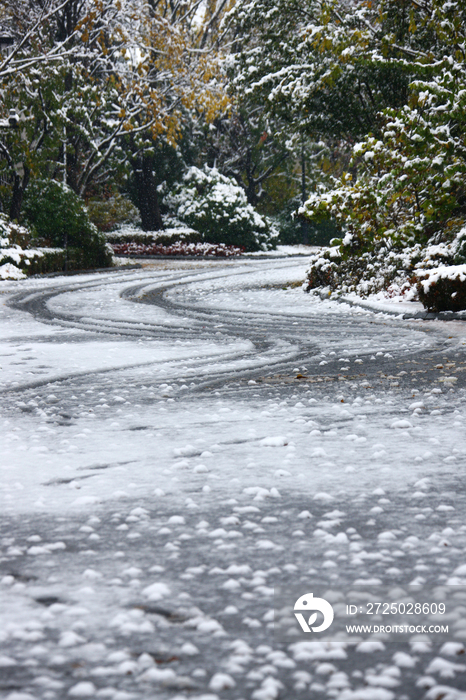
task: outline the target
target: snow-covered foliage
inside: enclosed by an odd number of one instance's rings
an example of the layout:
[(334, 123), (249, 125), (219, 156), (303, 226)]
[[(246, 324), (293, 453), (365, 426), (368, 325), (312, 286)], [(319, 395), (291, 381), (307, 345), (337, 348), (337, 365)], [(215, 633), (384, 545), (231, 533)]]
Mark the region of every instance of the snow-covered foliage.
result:
[(342, 239), (334, 239), (331, 247), (323, 249), (311, 256), (305, 289), (309, 291), (316, 288), (325, 287), (343, 292), (355, 292), (364, 297), (384, 290), (387, 296), (404, 295), (408, 298), (415, 298), (418, 280), (425, 271), (441, 269), (445, 266), (451, 266), (466, 262), (466, 229), (461, 229), (450, 243), (424, 244), (418, 243), (405, 247), (393, 243), (389, 238), (378, 241), (369, 249), (356, 248), (353, 243), (353, 238), (348, 234)]
[(193, 229), (166, 217), (164, 223), (168, 226), (160, 231), (143, 231), (139, 228), (132, 226), (122, 226), (116, 230), (105, 234), (107, 240), (112, 246), (116, 244), (139, 244), (148, 246), (156, 244), (159, 245), (171, 245), (176, 242), (189, 243), (196, 243), (201, 242), (202, 238), (200, 234)]
[(31, 235), (29, 230), (25, 227), (11, 221), (7, 215), (0, 213), (0, 247), (3, 249), (9, 248), (15, 246), (20, 249), (20, 244), (25, 245), (29, 242)]
[(177, 218), (201, 233), (204, 241), (210, 243), (222, 243), (228, 245), (243, 247), (247, 250), (269, 249), (274, 247), (278, 232), (270, 221), (258, 213), (248, 202), (244, 190), (236, 184), (234, 180), (223, 175), (215, 168), (204, 167), (204, 168), (191, 167), (184, 176), (181, 184), (165, 197), (164, 203)]
[(112, 251), (107, 247), (105, 237), (90, 220), (87, 210), (82, 199), (66, 184), (52, 180), (41, 180), (37, 179), (28, 188), (23, 209), (28, 222), (38, 236), (49, 245), (66, 247), (68, 252), (69, 269), (82, 269), (96, 267), (107, 267), (112, 265)]
[[(234, 84), (230, 83), (232, 96), (233, 108), (216, 120), (204, 133), (203, 153), (208, 162), (213, 162), (221, 173), (234, 179), (245, 191), (249, 203), (254, 207), (264, 200), (277, 206), (283, 197), (284, 191), (288, 195), (285, 174), (291, 179), (291, 173), (296, 161), (294, 143), (290, 139), (289, 126), (283, 119), (271, 117), (267, 110), (267, 105), (251, 100), (240, 90), (235, 92)], [(280, 179), (282, 198), (274, 196), (273, 183), (277, 175)], [(287, 129), (286, 137), (282, 134)]]
[(105, 232), (113, 231), (122, 225), (135, 224), (139, 221), (139, 214), (137, 209), (129, 199), (118, 193), (117, 193), (105, 199), (93, 198), (86, 200), (86, 205), (91, 222), (96, 225), (99, 230)]
[(167, 228), (159, 231), (151, 231), (147, 232), (130, 226), (122, 226), (119, 230), (105, 234), (107, 239), (116, 255), (131, 255), (135, 256), (152, 255), (187, 256), (204, 256), (229, 257), (241, 254), (244, 249), (233, 245), (214, 244), (203, 241), (201, 234), (177, 220), (170, 217), (164, 217)]
[(141, 160), (161, 141), (172, 145), (180, 141), (187, 114), (203, 115), (203, 120), (212, 120), (218, 112), (224, 112), (228, 103), (217, 50), (210, 46), (210, 33), (222, 14), (223, 4), (214, 2), (200, 16), (196, 0), (172, 6), (167, 0), (152, 5), (136, 0), (120, 3), (113, 0), (88, 0), (82, 2), (51, 0), (44, 6), (19, 0), (5, 0), (1, 11), (2, 29), (15, 39), (11, 55), (0, 54), (1, 118), (7, 117), (9, 109), (16, 109), (23, 128), (2, 133), (0, 171), (5, 171), (4, 189), (8, 191), (11, 218), (20, 218), (22, 197), (32, 176), (61, 177), (82, 197), (88, 196), (91, 186), (106, 187), (125, 170), (139, 172)]
[(18, 267), (11, 263), (6, 263), (0, 266), (0, 280), (17, 279), (24, 279), (26, 276)]
[(60, 249), (28, 248), (31, 234), (27, 228), (11, 221), (5, 214), (0, 213), (0, 280), (13, 279), (22, 279), (28, 275), (43, 271), (52, 271), (62, 268), (64, 250)]
[(426, 271), (418, 276), (418, 289), (419, 297), (424, 306), (434, 311), (461, 311), (466, 309), (466, 264), (451, 266), (443, 266), (433, 270)]
[[(410, 84), (407, 104), (398, 109), (390, 108), (380, 113), (380, 135), (370, 135), (355, 145), (349, 169), (331, 190), (314, 192), (300, 212), (315, 221), (330, 214), (345, 234), (334, 250), (325, 252), (311, 262), (308, 288), (325, 284), (366, 293), (386, 289), (394, 282), (403, 286), (415, 268), (437, 266), (439, 260), (448, 265), (465, 262), (463, 245), (466, 216), (464, 205), (466, 194), (466, 123), (464, 119), (466, 104), (466, 68), (458, 53), (466, 38), (464, 5), (459, 3), (429, 2), (419, 16), (419, 29), (414, 23), (411, 32), (417, 42), (430, 33), (429, 52), (412, 49), (410, 68), (417, 76)], [(395, 60), (401, 70), (407, 63), (404, 55)], [(383, 57), (374, 55), (373, 60), (383, 64)]]
[(116, 255), (130, 255), (134, 256), (155, 255), (180, 256), (198, 256), (229, 257), (240, 255), (244, 249), (233, 246), (222, 244), (213, 244), (204, 242), (194, 243), (180, 241), (176, 241), (170, 244), (150, 243), (121, 243), (112, 245), (113, 250)]
[[(241, 39), (238, 50), (229, 57), (227, 62), (235, 88), (263, 103), (272, 114), (283, 116), (288, 124), (288, 130), (329, 136), (333, 139), (346, 139), (356, 132), (361, 136), (374, 122), (378, 110), (394, 101), (398, 103), (406, 87), (406, 79), (390, 61), (397, 49), (395, 45), (405, 31), (403, 19), (395, 26), (400, 14), (393, 0), (370, 3), (359, 0), (350, 3), (339, 0), (329, 3), (318, 0), (237, 0), (225, 21), (225, 27), (230, 22)], [(379, 59), (383, 65), (374, 68)]]

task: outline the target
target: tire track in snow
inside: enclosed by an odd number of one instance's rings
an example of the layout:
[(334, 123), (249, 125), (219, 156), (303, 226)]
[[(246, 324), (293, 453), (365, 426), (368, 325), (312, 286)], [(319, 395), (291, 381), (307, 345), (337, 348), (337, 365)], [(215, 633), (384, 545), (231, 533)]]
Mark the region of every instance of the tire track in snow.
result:
[[(222, 266), (222, 271), (205, 271), (173, 272), (154, 278), (154, 273), (143, 273), (124, 275), (119, 274), (116, 279), (106, 276), (103, 280), (57, 286), (35, 292), (29, 291), (15, 296), (8, 302), (11, 307), (28, 312), (42, 322), (94, 333), (127, 337), (163, 340), (205, 340), (218, 342), (217, 331), (214, 324), (223, 316), (208, 309), (204, 312), (185, 307), (179, 309), (165, 299), (165, 294), (169, 289), (189, 284), (198, 279), (223, 279), (228, 276), (245, 276), (258, 267), (235, 270)], [(170, 375), (180, 377), (180, 364), (190, 365), (182, 376), (185, 380), (208, 373), (209, 382), (223, 380), (234, 372), (248, 376), (252, 373), (282, 368), (297, 358), (298, 348), (291, 344), (276, 339), (267, 340), (260, 334), (255, 333), (248, 352), (233, 350), (199, 359), (193, 358), (177, 362)], [(97, 294), (110, 286), (118, 289), (120, 298), (126, 301), (156, 304), (166, 312), (169, 318), (179, 319), (181, 315), (188, 322), (172, 326), (167, 323), (127, 318), (123, 319), (111, 318), (111, 308), (107, 318), (93, 317), (87, 313), (74, 313), (66, 309), (66, 304), (57, 309), (57, 303), (62, 295), (89, 292)], [(151, 366), (152, 361), (109, 367), (91, 372), (87, 371), (68, 373), (16, 385), (7, 389), (15, 391), (42, 386), (54, 381), (60, 381), (88, 375), (146, 366)], [(223, 340), (230, 342), (240, 339), (251, 341), (253, 328), (261, 314), (251, 314), (253, 323), (244, 324), (244, 317), (226, 312), (228, 319), (228, 328), (223, 328)], [(151, 291), (147, 299), (141, 298), (147, 288)], [(127, 284), (134, 279), (138, 284)], [(165, 374), (163, 378), (169, 378), (170, 374)]]
[[(316, 364), (320, 350), (345, 338), (345, 345), (352, 335), (362, 357), (360, 338), (369, 333), (370, 324), (388, 325), (368, 312), (361, 313), (349, 309), (326, 312), (324, 316), (314, 313), (285, 313), (274, 308), (242, 308), (234, 309), (211, 306), (196, 298), (196, 289), (208, 288), (214, 294), (234, 285), (241, 292), (259, 289), (258, 274), (265, 284), (294, 276), (302, 261), (289, 260), (240, 263), (238, 267), (223, 263), (207, 269), (135, 272), (105, 274), (96, 279), (61, 285), (16, 295), (8, 301), (11, 307), (28, 312), (42, 322), (83, 331), (101, 336), (135, 339), (151, 339), (168, 342), (209, 342), (229, 344), (247, 341), (250, 348), (234, 348), (200, 358), (193, 347), (193, 357), (170, 361), (162, 379), (200, 380), (200, 389), (232, 378), (251, 378), (270, 374), (289, 373), (292, 365)], [(72, 378), (154, 365), (160, 362), (145, 361), (47, 377), (9, 387), (7, 391), (39, 387), (54, 381), (62, 382)], [(133, 307), (122, 308), (110, 303), (96, 313), (88, 310), (103, 293), (111, 294)], [(183, 299), (174, 299), (175, 294)]]

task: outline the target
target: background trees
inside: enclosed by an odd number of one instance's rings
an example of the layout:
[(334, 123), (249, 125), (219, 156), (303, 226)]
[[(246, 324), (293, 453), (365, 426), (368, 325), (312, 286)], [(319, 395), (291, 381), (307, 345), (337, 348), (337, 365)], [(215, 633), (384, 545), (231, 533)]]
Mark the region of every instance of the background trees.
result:
[(399, 44), (409, 32), (409, 2), (397, 2), (398, 10), (379, 1), (354, 3), (286, 0), (239, 0), (229, 15), (230, 26), (236, 40), (236, 51), (231, 61), (233, 85), (262, 101), (270, 113), (282, 116), (286, 130), (304, 132), (314, 136), (353, 140), (376, 128), (378, 112), (386, 106), (399, 106), (406, 103), (409, 67), (405, 70), (391, 61), (401, 50)]
[[(387, 107), (379, 113), (377, 130), (368, 134), (354, 146), (350, 168), (328, 191), (314, 194), (302, 210), (311, 218), (332, 214), (346, 233), (332, 262), (320, 263), (314, 268), (312, 285), (322, 283), (324, 277), (333, 284), (337, 282), (332, 276), (337, 269), (335, 261), (340, 259), (347, 272), (347, 283), (351, 288), (371, 279), (371, 288), (386, 287), (397, 277), (405, 280), (417, 270), (438, 265), (466, 262), (465, 249), (466, 196), (465, 181), (466, 134), (464, 117), (466, 86), (465, 57), (466, 38), (465, 29), (466, 11), (463, 3), (449, 3), (434, 0), (408, 4), (410, 23), (402, 44), (391, 37), (380, 41), (380, 50), (371, 54), (371, 60), (382, 65), (388, 61), (411, 77), (406, 102), (400, 107)], [(388, 59), (383, 52), (384, 42), (394, 49)], [(394, 5), (387, 1), (381, 23)], [(381, 262), (388, 256), (392, 258), (391, 270)], [(375, 264), (384, 274), (375, 274)], [(324, 276), (317, 273), (324, 269)]]
[[(0, 88), (3, 116), (13, 107), (21, 116), (20, 127), (0, 132), (0, 199), (12, 218), (21, 219), (24, 195), (30, 183), (39, 178), (65, 182), (78, 196), (91, 203), (117, 195), (129, 196), (138, 207), (143, 230), (162, 229), (170, 196), (178, 191), (189, 168), (214, 168), (221, 176), (233, 179), (259, 214), (274, 217), (282, 232), (282, 241), (316, 240), (316, 233), (341, 231), (352, 236), (352, 249), (370, 253), (374, 243), (401, 247), (434, 240), (447, 243), (462, 226), (465, 204), (464, 179), (464, 92), (465, 10), (461, 2), (434, 0), (303, 0), (224, 0), (175, 2), (171, 0), (6, 0), (0, 11), (1, 31), (15, 38), (13, 51), (3, 52), (0, 62)], [(300, 214), (312, 221), (310, 229), (291, 215), (308, 200)]]
[[(377, 133), (379, 129), (379, 113), (384, 107), (404, 105), (407, 98), (410, 72), (409, 65), (397, 65), (391, 60), (401, 52), (398, 44), (409, 31), (409, 13), (405, 12), (406, 3), (401, 2), (402, 12), (387, 11), (381, 2), (355, 3), (285, 0), (238, 0), (225, 21), (235, 49), (229, 60), (230, 89), (239, 97), (261, 106), (262, 114), (274, 124), (275, 139), (287, 145), (289, 154), (295, 165), (295, 177), (307, 171), (307, 178), (294, 189), (295, 207), (301, 196), (331, 183), (331, 178), (348, 169), (352, 146), (369, 132)], [(329, 217), (324, 226), (329, 230), (335, 230)]]
[[(205, 45), (220, 9), (214, 7), (193, 25), (198, 3), (133, 2), (85, 0), (69, 0), (64, 3), (49, 3), (47, 11), (41, 9), (41, 4), (32, 0), (17, 10), (14, 2), (10, 5), (4, 25), (18, 38), (26, 29), (27, 41), (19, 40), (12, 56), (5, 57), (0, 68), (0, 88), (5, 108), (14, 105), (22, 116), (21, 127), (15, 134), (9, 132), (2, 140), (3, 166), (14, 181), (13, 188), (4, 187), (4, 199), (9, 199), (10, 214), (16, 219), (20, 214), (22, 195), (32, 172), (39, 170), (52, 178), (62, 177), (80, 196), (85, 196), (90, 186), (107, 182), (130, 164), (134, 173), (143, 224), (154, 229), (161, 226), (157, 203), (157, 152), (163, 151), (162, 144), (175, 145), (180, 139), (187, 112), (200, 112), (207, 121), (226, 106), (226, 98), (220, 78), (217, 55), (213, 49), (197, 48)], [(16, 184), (19, 158), (24, 172), (20, 186)]]

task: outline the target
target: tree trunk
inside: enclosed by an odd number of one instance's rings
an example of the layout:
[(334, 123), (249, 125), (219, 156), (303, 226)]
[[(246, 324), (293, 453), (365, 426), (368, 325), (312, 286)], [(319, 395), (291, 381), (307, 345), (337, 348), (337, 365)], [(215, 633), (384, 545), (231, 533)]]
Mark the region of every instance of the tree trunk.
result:
[(143, 231), (154, 231), (163, 229), (163, 224), (160, 211), (157, 189), (157, 182), (154, 171), (154, 163), (152, 157), (142, 156), (133, 165), (138, 201), (138, 206), (141, 218), (141, 223)]
[(256, 208), (258, 202), (257, 189), (257, 183), (254, 178), (250, 174), (248, 170), (246, 173), (247, 182), (247, 186), (245, 189), (246, 196), (249, 204)]
[[(304, 146), (304, 139), (302, 139), (301, 144), (301, 171), (302, 205), (304, 206), (306, 202), (307, 198), (306, 183), (306, 156)], [(309, 228), (308, 221), (303, 218), (301, 223), (302, 231), (302, 241), (304, 245), (308, 245), (309, 241)]]
[(13, 189), (9, 213), (11, 220), (19, 220), (25, 190), (29, 181), (29, 169), (23, 165), (23, 173), (14, 172)]
[[(72, 149), (68, 149), (67, 156), (67, 170), (66, 168), (67, 183), (75, 193), (79, 195), (79, 173), (78, 166), (80, 153), (79, 152), (79, 144), (74, 141)], [(63, 159), (63, 150), (59, 157)], [(62, 145), (65, 149), (65, 144)]]
[(257, 189), (257, 183), (255, 179), (253, 173), (252, 153), (248, 147), (246, 156), (245, 171), (247, 183), (245, 190), (246, 196), (249, 204), (254, 207), (258, 204)]

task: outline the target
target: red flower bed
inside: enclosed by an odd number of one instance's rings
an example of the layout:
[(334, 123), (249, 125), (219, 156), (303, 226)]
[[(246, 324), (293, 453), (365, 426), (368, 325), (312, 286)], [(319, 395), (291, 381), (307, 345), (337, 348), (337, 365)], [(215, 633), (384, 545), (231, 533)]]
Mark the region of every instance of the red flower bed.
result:
[(136, 256), (153, 255), (188, 256), (205, 256), (226, 257), (237, 256), (244, 252), (244, 248), (235, 247), (222, 244), (196, 243), (190, 243), (176, 242), (170, 245), (154, 244), (144, 244), (131, 242), (125, 243), (111, 244), (115, 255), (131, 255)]

